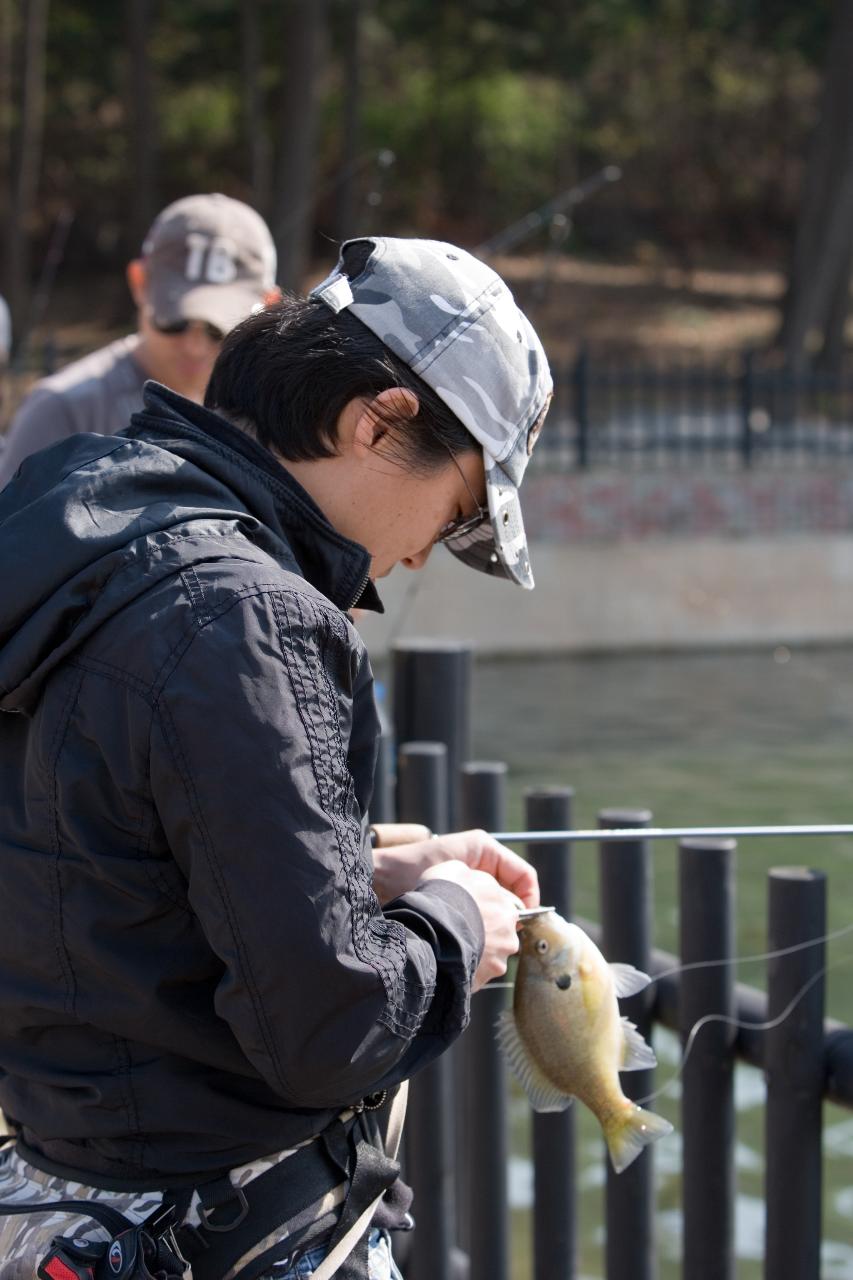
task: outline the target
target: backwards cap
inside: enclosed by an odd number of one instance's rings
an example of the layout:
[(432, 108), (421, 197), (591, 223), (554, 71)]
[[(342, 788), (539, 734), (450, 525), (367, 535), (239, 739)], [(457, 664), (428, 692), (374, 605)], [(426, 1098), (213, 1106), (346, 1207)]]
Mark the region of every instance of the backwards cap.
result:
[[(336, 269), (310, 293), (336, 312), (348, 309), (440, 396), (483, 449), (490, 520), (472, 531), (448, 540), (447, 547), (462, 561), (483, 572), (510, 579), (529, 590), (534, 584), (517, 492), (554, 388), (547, 359), (535, 331), (517, 306), (508, 287), (492, 269), (466, 251), (440, 241), (371, 237), (344, 242)], [(347, 250), (356, 245), (370, 250), (362, 268), (351, 279), (346, 272)]]

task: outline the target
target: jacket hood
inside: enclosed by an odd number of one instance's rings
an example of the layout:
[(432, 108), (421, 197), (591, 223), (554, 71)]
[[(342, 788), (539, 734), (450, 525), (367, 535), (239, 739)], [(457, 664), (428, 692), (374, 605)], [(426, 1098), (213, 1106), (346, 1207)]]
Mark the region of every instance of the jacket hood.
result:
[[(28, 458), (0, 495), (0, 710), (27, 712), (49, 672), (119, 609), (161, 579), (204, 557), (191, 538), (227, 521), (281, 566), (299, 573), (340, 608), (360, 607), (383, 610), (369, 577), (370, 553), (337, 532), (305, 491), (269, 452), (217, 415), (153, 382), (145, 386), (145, 410), (134, 416), (128, 429), (117, 436), (80, 435)], [(176, 526), (186, 526), (190, 537), (175, 539)], [(122, 572), (143, 565), (144, 572)]]

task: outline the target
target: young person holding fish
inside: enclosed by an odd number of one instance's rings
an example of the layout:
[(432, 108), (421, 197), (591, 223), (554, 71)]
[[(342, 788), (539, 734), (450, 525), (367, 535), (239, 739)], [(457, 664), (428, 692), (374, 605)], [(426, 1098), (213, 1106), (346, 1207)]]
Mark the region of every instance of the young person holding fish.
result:
[(181, 1248), (197, 1280), (395, 1276), (386, 1229), (406, 1221), (393, 1155), (401, 1083), (447, 1048), (467, 1024), (470, 996), (517, 952), (517, 908), (538, 905), (537, 878), (526, 862), (479, 831), (446, 836), (370, 848), (368, 817), (377, 732), (369, 659), (346, 611), (381, 608), (376, 583), (397, 564), (420, 570), (439, 540), (472, 568), (533, 587), (517, 492), (552, 391), (542, 345), (498, 275), (462, 250), (433, 241), (365, 239), (345, 243), (336, 270), (305, 300), (288, 299), (246, 320), (224, 340), (203, 407), (149, 382), (143, 410), (119, 436), (78, 435), (28, 459), (0, 497), (0, 769), (0, 1099), (17, 1141), (0, 1159), (0, 1278), (46, 1275), (55, 1280), (182, 1274)]

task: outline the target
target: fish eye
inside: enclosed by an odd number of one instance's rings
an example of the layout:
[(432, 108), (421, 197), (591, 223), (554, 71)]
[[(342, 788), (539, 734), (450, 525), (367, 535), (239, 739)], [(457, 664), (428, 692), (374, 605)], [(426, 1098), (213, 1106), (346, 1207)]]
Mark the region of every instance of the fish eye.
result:
[(548, 941), (545, 939), (539, 939), (536, 943), (536, 949), (539, 953), (544, 955), (548, 951), (549, 947)]

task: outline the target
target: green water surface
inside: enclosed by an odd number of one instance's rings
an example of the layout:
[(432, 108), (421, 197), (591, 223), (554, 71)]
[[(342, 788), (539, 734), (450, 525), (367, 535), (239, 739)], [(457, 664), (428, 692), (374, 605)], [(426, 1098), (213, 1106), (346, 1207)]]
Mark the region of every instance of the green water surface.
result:
[[(530, 787), (568, 784), (575, 788), (574, 824), (592, 828), (602, 807), (648, 807), (655, 825), (802, 824), (853, 822), (853, 652), (841, 650), (801, 652), (779, 648), (761, 652), (596, 659), (564, 658), (476, 663), (474, 690), (474, 756), (509, 764), (509, 826), (524, 826), (523, 792)], [(737, 948), (744, 958), (766, 949), (767, 868), (785, 864), (818, 867), (828, 872), (828, 928), (833, 931), (853, 923), (853, 839), (832, 838), (740, 840), (737, 853)], [(764, 1088), (760, 1072), (740, 1066), (737, 1078), (737, 1275), (740, 1280), (761, 1280)], [(853, 1112), (825, 1107), (824, 1253), (820, 1280), (853, 1280)], [(680, 1149), (677, 1081), (656, 1105), (676, 1125), (676, 1134), (657, 1145), (659, 1280), (679, 1278)], [(580, 1276), (602, 1277), (602, 1148), (595, 1123), (580, 1107), (579, 1168)], [(677, 952), (677, 862), (674, 842), (654, 844), (655, 945)], [(853, 931), (828, 947), (827, 1001), (829, 1014), (853, 1025)], [(598, 919), (597, 846), (577, 845), (574, 852), (576, 913)], [(513, 1093), (513, 1187), (515, 1201), (523, 1200), (529, 1147), (529, 1112), (523, 1099)], [(530, 1276), (530, 1214), (523, 1206), (513, 1211), (513, 1280)], [(673, 1037), (658, 1034), (659, 1084), (677, 1071), (678, 1048)], [(765, 964), (742, 962), (737, 969), (737, 980), (764, 986)]]

